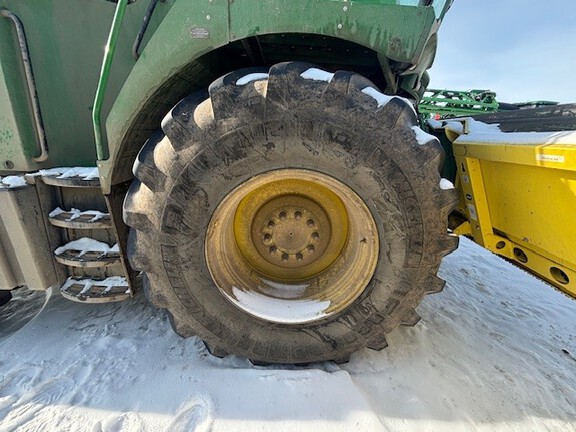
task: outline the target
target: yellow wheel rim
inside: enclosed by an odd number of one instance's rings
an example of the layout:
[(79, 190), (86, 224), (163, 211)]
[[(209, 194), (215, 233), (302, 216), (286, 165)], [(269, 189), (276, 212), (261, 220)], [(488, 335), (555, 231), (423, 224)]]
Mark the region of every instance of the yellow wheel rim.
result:
[(298, 179), (287, 179), (267, 182), (251, 191), (241, 200), (235, 213), (234, 223), (235, 237), (239, 249), (246, 261), (265, 276), (275, 280), (304, 280), (319, 274), (331, 266), (340, 254), (347, 241), (348, 221), (346, 209), (341, 199), (331, 190), (316, 182)]
[(205, 246), (205, 252), (208, 268), (215, 283), (228, 300), (250, 314), (273, 322), (300, 323), (315, 321), (342, 311), (352, 303), (366, 287), (374, 272), (378, 258), (379, 243), (376, 225), (368, 208), (359, 196), (347, 186), (330, 176), (309, 170), (285, 169), (259, 175), (247, 181), (228, 194), (217, 207), (209, 224)]

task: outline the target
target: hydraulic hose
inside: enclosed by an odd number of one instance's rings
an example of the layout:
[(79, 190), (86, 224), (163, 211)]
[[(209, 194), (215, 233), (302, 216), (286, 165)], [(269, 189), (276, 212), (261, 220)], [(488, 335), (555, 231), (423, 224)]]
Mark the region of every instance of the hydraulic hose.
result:
[(132, 54), (135, 60), (138, 60), (139, 56), (139, 50), (140, 46), (149, 24), (150, 19), (159, 1), (163, 2), (166, 0), (151, 0), (146, 12), (140, 29), (134, 42), (132, 49)]

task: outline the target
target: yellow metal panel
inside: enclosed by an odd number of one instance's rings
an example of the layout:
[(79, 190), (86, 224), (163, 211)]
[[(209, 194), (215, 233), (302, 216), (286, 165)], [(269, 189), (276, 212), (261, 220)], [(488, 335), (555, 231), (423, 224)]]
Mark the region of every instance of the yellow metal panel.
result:
[(576, 131), (574, 132), (539, 133), (473, 133), (469, 135), (462, 135), (455, 141), (454, 152), (456, 156), (464, 156), (481, 160), (508, 163), (513, 163), (530, 166), (576, 171)]
[(481, 163), (486, 193), (489, 198), (489, 208), (493, 229), (507, 234), (507, 237), (543, 255), (547, 255), (566, 266), (576, 262), (576, 171), (562, 171), (509, 163), (482, 161)]
[(456, 158), (464, 212), (469, 221), (471, 235), (477, 243), (496, 253), (514, 261), (576, 298), (576, 132), (552, 134), (526, 134), (500, 133), (463, 135), (454, 142), (454, 151)]
[(486, 246), (485, 241), (487, 237), (493, 233), (491, 220), (480, 162), (478, 159), (466, 158), (458, 159), (461, 172), (462, 185), (464, 208), (471, 226), (473, 236), (475, 241), (481, 245)]

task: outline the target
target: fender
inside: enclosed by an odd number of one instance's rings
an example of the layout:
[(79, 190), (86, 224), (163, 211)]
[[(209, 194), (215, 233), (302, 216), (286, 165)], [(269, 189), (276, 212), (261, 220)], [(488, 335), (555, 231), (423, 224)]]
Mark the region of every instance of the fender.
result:
[(178, 100), (196, 90), (205, 88), (217, 77), (231, 70), (237, 69), (239, 65), (218, 65), (217, 49), (231, 42), (258, 35), (300, 33), (330, 36), (359, 44), (377, 52), (383, 68), (388, 66), (386, 59), (406, 65), (408, 77), (422, 58), (433, 58), (436, 46), (428, 43), (435, 34), (440, 20), (450, 5), (450, 0), (442, 0), (433, 6), (420, 7), (398, 5), (396, 1), (375, 1), (359, 0), (355, 2), (327, 0), (268, 0), (264, 5), (258, 0), (208, 0), (204, 1), (176, 1), (153, 34), (123, 86), (106, 121), (106, 130), (109, 146), (109, 158), (98, 162), (103, 192), (109, 194), (112, 186), (132, 179), (131, 167), (138, 152), (145, 141), (160, 125), (161, 120)]

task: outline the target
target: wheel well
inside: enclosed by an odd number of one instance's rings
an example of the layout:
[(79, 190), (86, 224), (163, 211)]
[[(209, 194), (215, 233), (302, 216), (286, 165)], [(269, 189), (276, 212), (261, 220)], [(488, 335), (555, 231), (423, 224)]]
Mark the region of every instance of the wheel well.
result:
[(328, 71), (345, 70), (356, 72), (371, 80), (374, 84), (382, 89), (386, 88), (386, 82), (378, 56), (376, 51), (356, 43), (324, 35), (284, 33), (255, 36), (232, 42), (208, 53), (192, 61), (162, 84), (148, 100), (135, 118), (128, 131), (124, 136), (111, 178), (111, 184), (118, 184), (130, 178), (133, 163), (140, 149), (152, 133), (158, 129), (163, 118), (177, 102), (191, 93), (208, 87), (215, 79), (231, 71), (247, 67), (257, 66), (268, 67), (284, 61), (301, 61), (313, 63)]

